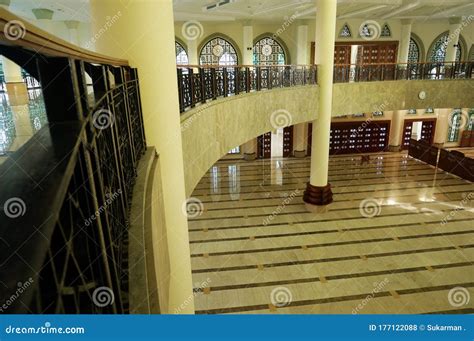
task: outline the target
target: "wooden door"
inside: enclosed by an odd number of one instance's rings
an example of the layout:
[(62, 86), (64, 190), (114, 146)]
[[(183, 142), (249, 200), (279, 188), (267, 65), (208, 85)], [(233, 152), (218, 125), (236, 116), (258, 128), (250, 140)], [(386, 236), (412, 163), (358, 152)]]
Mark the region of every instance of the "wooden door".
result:
[(360, 121), (353, 121), (351, 122), (336, 122), (331, 124), (330, 150), (330, 154), (350, 154), (365, 153), (385, 151), (388, 147), (388, 141), (390, 125), (390, 121), (375, 121), (365, 124)]
[(349, 82), (350, 71), (351, 53), (351, 45), (336, 45), (334, 53), (334, 82)]
[(264, 159), (271, 158), (271, 137), (272, 133), (268, 132), (258, 137), (257, 140), (258, 157)]
[(464, 131), (462, 134), (461, 138), (460, 147), (474, 147), (474, 131)]
[(308, 132), (307, 137), (308, 135), (307, 142), (307, 155), (310, 156), (311, 156), (312, 146), (312, 123), (308, 123)]
[(421, 135), (421, 139), (427, 142), (431, 145), (433, 143), (435, 130), (436, 120), (434, 119), (435, 120), (423, 121)]
[(283, 131), (283, 157), (288, 157), (292, 156), (293, 148), (293, 126), (289, 126), (291, 127), (285, 127)]
[(410, 140), (412, 135), (412, 128), (414, 122), (422, 122), (422, 128), (421, 132), (420, 139), (424, 140), (431, 145), (433, 142), (435, 131), (436, 123), (436, 119), (409, 119), (404, 121), (401, 150), (408, 150), (410, 144)]

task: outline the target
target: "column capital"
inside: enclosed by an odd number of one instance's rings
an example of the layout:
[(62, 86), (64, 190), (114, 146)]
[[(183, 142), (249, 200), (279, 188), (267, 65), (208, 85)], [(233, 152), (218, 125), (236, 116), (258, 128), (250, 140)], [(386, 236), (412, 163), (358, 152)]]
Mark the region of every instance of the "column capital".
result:
[(402, 19), (401, 22), (402, 25), (409, 25), (413, 24), (414, 20), (412, 19)]
[(52, 20), (54, 12), (54, 11), (49, 9), (43, 8), (34, 8), (36, 9), (32, 9), (33, 14), (34, 14), (36, 19), (39, 20), (43, 19), (46, 20)]
[(254, 23), (252, 19), (244, 19), (242, 20), (241, 21), (241, 25), (244, 26), (253, 26)]
[(68, 29), (78, 29), (80, 22), (76, 20), (67, 20), (63, 22), (65, 23), (65, 24)]
[(11, 2), (11, 0), (0, 0), (0, 6), (9, 7)]
[(297, 19), (295, 22), (295, 23), (298, 27), (303, 26), (309, 26), (309, 21), (305, 19)]
[(461, 24), (462, 20), (460, 17), (451, 17), (453, 18), (449, 18), (449, 24)]

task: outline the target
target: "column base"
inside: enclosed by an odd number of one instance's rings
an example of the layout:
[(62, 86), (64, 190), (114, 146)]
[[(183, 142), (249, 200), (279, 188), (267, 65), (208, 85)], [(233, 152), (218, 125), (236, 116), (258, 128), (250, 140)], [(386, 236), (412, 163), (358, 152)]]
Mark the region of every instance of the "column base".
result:
[(443, 148), (444, 144), (445, 143), (433, 143), (433, 146), (439, 148)]
[(251, 161), (256, 160), (256, 154), (255, 152), (253, 153), (244, 153), (243, 155), (243, 159), (247, 161)]
[(333, 200), (333, 194), (331, 189), (331, 185), (329, 183), (325, 186), (313, 186), (308, 181), (307, 186), (303, 196), (303, 201), (308, 204), (312, 205), (321, 206), (330, 204)]
[(399, 152), (401, 150), (401, 146), (400, 145), (396, 146), (391, 145), (388, 147), (388, 151), (391, 152)]
[(298, 158), (302, 158), (306, 157), (306, 152), (305, 150), (299, 151), (295, 150), (294, 153), (294, 157)]

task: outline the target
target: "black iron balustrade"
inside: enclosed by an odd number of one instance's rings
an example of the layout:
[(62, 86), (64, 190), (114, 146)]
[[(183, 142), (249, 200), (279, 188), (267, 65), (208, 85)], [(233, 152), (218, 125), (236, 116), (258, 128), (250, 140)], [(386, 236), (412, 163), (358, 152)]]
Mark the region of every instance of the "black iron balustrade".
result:
[[(64, 45), (54, 55), (54, 43), (48, 40), (45, 55), (39, 54), (40, 48), (28, 49), (32, 42), (23, 44), (23, 39), (13, 42), (0, 39), (0, 53), (18, 64), (41, 84), (48, 123), (0, 166), (0, 313), (126, 313), (128, 309), (128, 272), (127, 253), (130, 199), (137, 171), (138, 162), (146, 147), (137, 72), (124, 62), (81, 51), (82, 59), (76, 51), (64, 56)], [(92, 87), (86, 83), (86, 73), (92, 80)]]
[(222, 97), (266, 89), (279, 88), (306, 85), (313, 85), (317, 83), (317, 65), (286, 65), (264, 66), (188, 66), (177, 66), (178, 77), (179, 99), (181, 113), (197, 104)]
[(474, 62), (455, 62), (417, 63), (397, 64), (391, 63), (375, 64), (336, 64), (334, 67), (334, 83), (351, 82), (384, 81), (389, 80), (409, 80), (452, 79), (469, 79), (474, 78)]

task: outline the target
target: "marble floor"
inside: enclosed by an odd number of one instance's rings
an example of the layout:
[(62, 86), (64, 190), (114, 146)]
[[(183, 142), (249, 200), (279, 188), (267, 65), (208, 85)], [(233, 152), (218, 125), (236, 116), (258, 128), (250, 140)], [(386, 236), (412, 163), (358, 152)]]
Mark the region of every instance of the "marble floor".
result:
[(201, 314), (231, 313), (250, 314), (282, 313), (287, 314), (357, 314), (474, 312), (474, 282), (474, 184), (433, 168), (402, 153), (384, 153), (371, 156), (369, 164), (361, 164), (360, 156), (331, 156), (329, 173), (334, 195), (334, 203), (316, 212), (309, 212), (301, 199), (309, 174), (309, 158), (247, 161), (220, 161), (204, 176), (191, 198), (202, 206), (189, 220), (189, 224), (196, 313)]

